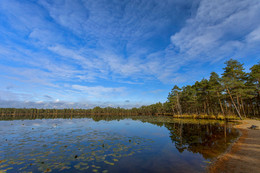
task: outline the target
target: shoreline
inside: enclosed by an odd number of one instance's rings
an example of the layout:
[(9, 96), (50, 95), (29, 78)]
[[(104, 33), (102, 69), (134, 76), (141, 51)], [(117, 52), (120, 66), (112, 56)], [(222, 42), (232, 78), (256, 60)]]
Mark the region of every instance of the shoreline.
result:
[(236, 141), (228, 148), (226, 152), (222, 154), (209, 166), (208, 171), (208, 172), (213, 173), (217, 173), (242, 172), (246, 173), (247, 172), (260, 172), (260, 164), (259, 166), (260, 160), (260, 130), (253, 130), (248, 128), (252, 125), (256, 125), (260, 127), (260, 121), (258, 120), (252, 120), (248, 119), (246, 120), (239, 121), (237, 122), (242, 122), (242, 124), (235, 125), (234, 128), (238, 129), (240, 133), (240, 135)]

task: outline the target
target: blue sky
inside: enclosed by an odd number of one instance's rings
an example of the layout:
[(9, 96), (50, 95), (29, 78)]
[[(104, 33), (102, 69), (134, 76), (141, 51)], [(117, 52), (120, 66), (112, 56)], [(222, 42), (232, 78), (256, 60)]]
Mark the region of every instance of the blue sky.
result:
[(0, 0), (0, 7), (0, 99), (0, 107), (45, 107), (63, 108), (67, 107), (82, 108), (89, 108), (97, 105), (104, 106), (114, 106), (131, 107), (166, 101), (168, 93), (175, 84), (181, 86), (194, 83), (194, 81), (209, 77), (209, 73), (215, 71), (221, 75), (224, 62), (231, 58), (236, 59), (245, 64), (246, 71), (260, 60), (260, 0), (254, 0), (133, 0), (129, 1), (123, 0), (32, 0), (28, 1), (10, 0)]

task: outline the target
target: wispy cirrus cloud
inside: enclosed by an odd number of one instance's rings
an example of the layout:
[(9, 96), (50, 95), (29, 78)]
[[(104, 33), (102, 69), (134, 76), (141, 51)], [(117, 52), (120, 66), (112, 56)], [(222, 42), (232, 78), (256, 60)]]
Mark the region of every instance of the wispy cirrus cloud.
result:
[(181, 29), (180, 32), (175, 33), (171, 38), (172, 44), (180, 54), (178, 55), (188, 57), (187, 60), (200, 58), (199, 60), (203, 59), (207, 61), (215, 61), (215, 58), (223, 59), (229, 56), (234, 56), (247, 51), (251, 48), (259, 45), (259, 43), (248, 43), (250, 35), (252, 39), (257, 38), (259, 25), (257, 21), (260, 16), (260, 1), (255, 1), (243, 0), (238, 2), (234, 0), (230, 1), (226, 1), (222, 0), (218, 1), (212, 1), (202, 0), (195, 16), (187, 21), (186, 26)]
[(223, 67), (224, 61), (225, 61), (231, 58), (236, 58), (243, 62), (246, 60), (252, 64), (258, 61), (260, 52), (258, 48), (260, 44), (258, 37), (259, 37), (259, 23), (257, 21), (260, 16), (259, 10), (260, 8), (260, 2), (247, 0), (237, 1), (225, 1), (201, 0), (194, 16), (186, 20), (186, 24), (177, 32), (171, 36), (171, 43), (160, 53), (164, 57), (165, 63), (161, 65), (164, 67), (163, 73), (157, 77), (161, 80), (164, 81), (169, 79), (175, 83), (184, 83), (187, 81), (194, 81), (200, 79), (203, 73), (205, 78), (205, 72), (211, 73), (206, 66), (211, 66), (213, 71), (215, 69), (220, 71), (219, 67)]
[(71, 85), (72, 89), (78, 90), (84, 93), (86, 93), (91, 96), (100, 97), (106, 97), (108, 93), (110, 98), (113, 95), (118, 95), (123, 94), (123, 93), (125, 90), (125, 88), (123, 87), (114, 88), (110, 87), (96, 86), (92, 87), (79, 85)]

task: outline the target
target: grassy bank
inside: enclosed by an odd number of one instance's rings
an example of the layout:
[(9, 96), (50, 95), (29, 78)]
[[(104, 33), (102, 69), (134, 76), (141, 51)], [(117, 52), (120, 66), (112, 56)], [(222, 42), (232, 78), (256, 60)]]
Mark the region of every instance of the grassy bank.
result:
[(235, 115), (227, 115), (225, 116), (220, 114), (216, 115), (211, 115), (203, 114), (197, 115), (199, 114), (184, 114), (182, 115), (173, 115), (174, 118), (178, 118), (191, 119), (201, 119), (216, 120), (226, 120), (224, 119), (231, 120), (238, 120), (239, 118)]

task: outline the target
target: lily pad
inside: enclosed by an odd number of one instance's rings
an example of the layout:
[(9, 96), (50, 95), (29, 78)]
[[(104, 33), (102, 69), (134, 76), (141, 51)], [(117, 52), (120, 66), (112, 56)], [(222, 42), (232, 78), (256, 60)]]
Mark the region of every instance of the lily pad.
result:
[(104, 163), (111, 165), (114, 165), (114, 163), (110, 162), (105, 160)]

